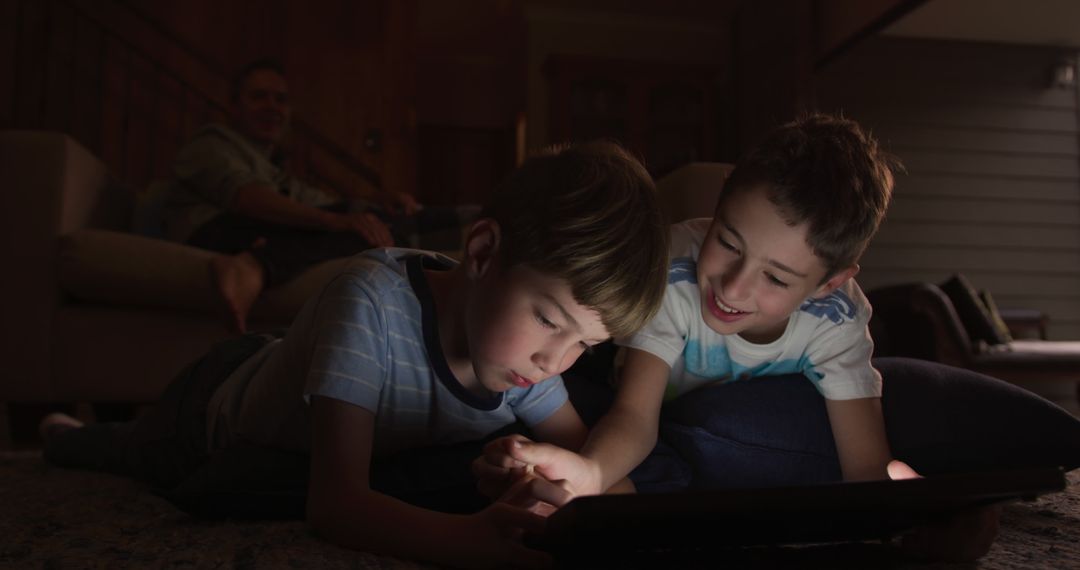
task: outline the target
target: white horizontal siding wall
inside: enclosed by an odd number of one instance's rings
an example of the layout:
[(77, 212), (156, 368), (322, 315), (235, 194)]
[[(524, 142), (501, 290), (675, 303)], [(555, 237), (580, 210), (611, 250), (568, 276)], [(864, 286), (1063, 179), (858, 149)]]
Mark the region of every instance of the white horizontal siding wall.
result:
[(864, 257), (859, 282), (865, 288), (912, 281), (941, 282), (954, 272), (963, 272), (976, 287), (990, 290), (1000, 308), (1038, 308), (1050, 316), (1049, 337), (1056, 339), (1080, 339), (1080, 171), (1076, 88), (1056, 88), (1048, 86), (1049, 70), (1062, 56), (1075, 58), (1075, 54), (1057, 48), (874, 37), (820, 72), (817, 83), (819, 109), (840, 112), (867, 125), (885, 146), (904, 161), (908, 173), (898, 177), (894, 201), (884, 225)]

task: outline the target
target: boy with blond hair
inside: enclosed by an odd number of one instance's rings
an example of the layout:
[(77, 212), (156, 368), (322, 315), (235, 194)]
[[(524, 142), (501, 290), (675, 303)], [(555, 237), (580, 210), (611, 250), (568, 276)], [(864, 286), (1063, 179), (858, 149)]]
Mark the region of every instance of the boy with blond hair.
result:
[[(468, 567), (508, 565), (542, 568), (551, 558), (521, 544), (522, 531), (541, 531), (544, 519), (523, 507), (499, 502), (473, 514), (450, 514), (417, 507), (371, 488), (370, 473), (381, 459), (406, 450), (478, 440), (520, 419), (539, 440), (576, 451), (586, 439), (587, 430), (570, 402), (560, 376), (583, 352), (611, 337), (631, 334), (655, 314), (663, 295), (668, 245), (666, 227), (650, 177), (639, 163), (612, 143), (595, 143), (558, 149), (525, 162), (494, 195), (481, 218), (468, 229), (462, 263), (416, 250), (382, 249), (360, 255), (303, 308), (284, 338), (253, 343), (246, 354), (205, 357), (171, 386), (160, 410), (130, 426), (82, 426), (56, 415), (43, 422), (47, 458), (62, 465), (112, 468), (173, 488), (234, 449), (264, 448), (311, 455), (305, 516), (315, 531), (337, 544), (368, 551)], [(85, 449), (100, 449), (97, 461), (86, 460)]]

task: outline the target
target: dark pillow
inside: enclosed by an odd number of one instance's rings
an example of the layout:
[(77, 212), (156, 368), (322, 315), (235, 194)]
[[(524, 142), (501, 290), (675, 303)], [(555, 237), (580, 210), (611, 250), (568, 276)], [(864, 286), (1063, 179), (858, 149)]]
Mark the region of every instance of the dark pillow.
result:
[(1002, 344), (1009, 341), (1000, 335), (998, 330), (995, 326), (989, 312), (968, 280), (962, 274), (957, 274), (939, 285), (951, 300), (962, 323), (973, 343), (984, 342), (990, 345)]
[(980, 299), (988, 314), (995, 329), (1000, 337), (1006, 342), (1011, 342), (1013, 339), (1010, 330), (1002, 317), (998, 308), (990, 292), (985, 289), (981, 289), (978, 294)]
[[(674, 490), (654, 474), (690, 472), (686, 486), (693, 489), (805, 484), (834, 481), (842, 477), (823, 399), (808, 380), (796, 374), (720, 384), (691, 392), (665, 405), (661, 421), (661, 450), (631, 475), (641, 492)], [(1037, 395), (994, 378), (963, 369), (915, 359), (881, 357), (873, 362), (884, 377), (883, 408), (891, 453), (925, 475), (1054, 466), (1072, 469), (1080, 466), (1080, 419)]]

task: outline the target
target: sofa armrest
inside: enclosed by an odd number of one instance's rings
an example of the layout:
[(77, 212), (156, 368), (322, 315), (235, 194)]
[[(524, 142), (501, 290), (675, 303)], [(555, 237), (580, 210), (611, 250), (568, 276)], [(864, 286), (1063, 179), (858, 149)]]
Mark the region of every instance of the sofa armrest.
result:
[(106, 180), (106, 167), (71, 138), (63, 134), (37, 131), (0, 131), (0, 172), (4, 173), (4, 205), (0, 210), (0, 255), (11, 277), (0, 280), (0, 301), (5, 323), (0, 326), (0, 357), (9, 369), (19, 371), (18, 377), (2, 386), (0, 398), (30, 400), (50, 397), (52, 388), (50, 342), (53, 318), (59, 297), (55, 266), (57, 236), (91, 222)]
[(965, 365), (974, 353), (971, 341), (963, 327), (950, 300), (936, 285), (929, 283), (909, 283), (878, 288), (868, 292), (867, 296), (873, 308), (873, 329), (884, 330), (889, 342), (888, 350), (878, 355), (913, 357), (961, 366)]
[(114, 231), (85, 229), (62, 236), (58, 244), (58, 279), (63, 294), (76, 301), (102, 303), (118, 306), (166, 308), (204, 313), (215, 309), (217, 301), (211, 286), (209, 262), (214, 253), (205, 250), (163, 240)]
[[(209, 263), (215, 252), (154, 238), (149, 238), (122, 232), (85, 229), (60, 237), (58, 265), (59, 283), (64, 294), (74, 301), (125, 307), (145, 307), (205, 314), (223, 313), (224, 308), (213, 284)], [(251, 316), (269, 323), (287, 326), (309, 297), (315, 295), (350, 259), (346, 257), (327, 261), (308, 269), (290, 281), (263, 293), (252, 309)]]

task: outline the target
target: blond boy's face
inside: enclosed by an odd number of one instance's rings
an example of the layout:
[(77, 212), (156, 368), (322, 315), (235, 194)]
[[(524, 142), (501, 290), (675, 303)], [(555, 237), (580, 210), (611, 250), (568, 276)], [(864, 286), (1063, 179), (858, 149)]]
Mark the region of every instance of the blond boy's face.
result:
[(775, 206), (769, 201), (764, 188), (754, 188), (733, 194), (722, 203), (703, 243), (697, 265), (697, 274), (702, 304), (702, 317), (707, 325), (719, 334), (737, 334), (751, 342), (762, 344), (774, 341), (783, 334), (790, 316), (809, 298), (827, 295), (844, 282), (846, 278), (821, 284), (826, 272), (825, 266), (807, 245), (807, 225), (788, 226)]
[(609, 334), (596, 312), (581, 305), (573, 298), (568, 284), (563, 280), (550, 277), (524, 266), (517, 266), (506, 269), (494, 268), (481, 278), (475, 309), (471, 311), (467, 324), (471, 358), (480, 386), (492, 392), (502, 392), (514, 387), (526, 387), (561, 373), (571, 366), (586, 349), (607, 339)]

